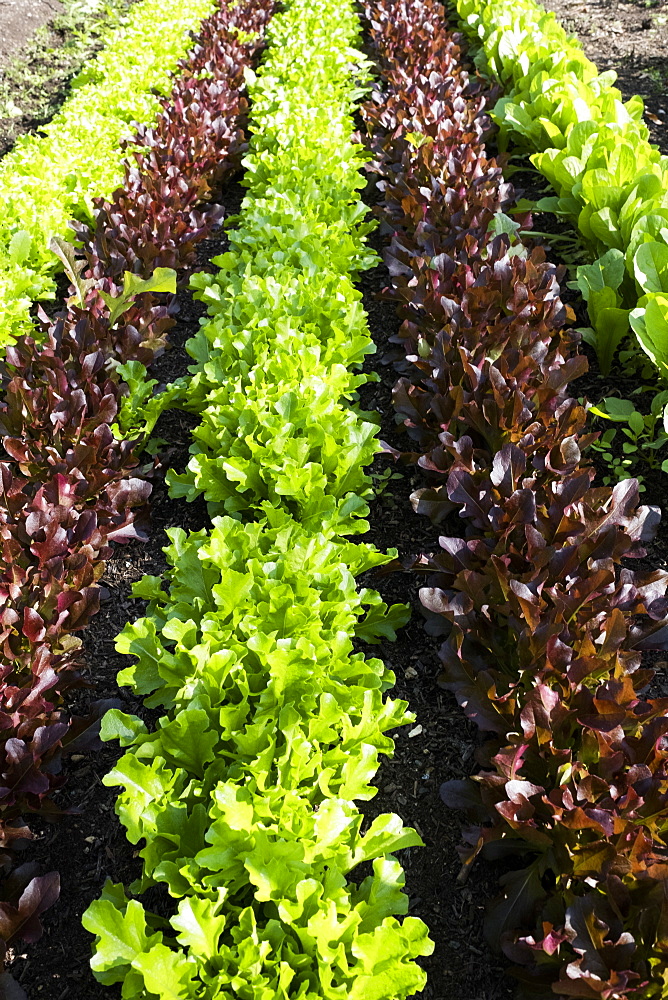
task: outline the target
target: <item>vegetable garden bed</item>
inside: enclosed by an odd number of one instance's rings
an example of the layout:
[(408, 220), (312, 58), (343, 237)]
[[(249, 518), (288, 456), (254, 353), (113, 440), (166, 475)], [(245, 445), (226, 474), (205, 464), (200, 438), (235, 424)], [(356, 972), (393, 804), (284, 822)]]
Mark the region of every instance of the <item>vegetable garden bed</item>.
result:
[[(461, 36), (450, 31), (437, 2), (192, 2), (171, 34), (166, 19), (159, 40), (173, 61), (182, 54), (156, 120), (146, 86), (145, 124), (105, 162), (125, 112), (112, 44), (100, 64), (116, 88), (101, 156), (82, 130), (76, 95), (50, 129), (50, 138), (3, 161), (23, 178), (29, 228), (19, 228), (9, 209), (5, 272), (4, 469), (3, 873), (0, 931), (9, 950), (0, 989), (8, 999), (241, 997), (244, 1000), (506, 999), (514, 994), (509, 964), (524, 996), (604, 998), (662, 996), (667, 918), (665, 828), (668, 701), (650, 667), (668, 648), (663, 543), (653, 541), (659, 520), (648, 476), (645, 506), (633, 481), (591, 487), (593, 441), (583, 401), (568, 396), (586, 366), (570, 298), (582, 324), (586, 309), (532, 234), (527, 200), (517, 203), (488, 113), (500, 92), (476, 76)], [(628, 276), (586, 292), (604, 366), (606, 321), (620, 323), (637, 300), (635, 331), (663, 273), (660, 187), (645, 185), (656, 211), (626, 257)], [(460, 14), (488, 48), (480, 67), (518, 85), (499, 143), (542, 130), (554, 140), (563, 109), (533, 125), (508, 40), (481, 18), (482, 5), (460, 0)], [(66, 173), (69, 151), (41, 190), (27, 172), (28, 152), (44, 157), (59, 139), (75, 136), (89, 163), (81, 179)], [(584, 68), (598, 115), (613, 107), (629, 134), (643, 136), (637, 104), (628, 119)], [(43, 312), (29, 304), (54, 290), (58, 304)], [(188, 50), (182, 28), (206, 16)], [(153, 0), (137, 0), (134, 25), (154, 9)], [(485, 18), (507, 17), (502, 0), (486, 8)], [(124, 187), (110, 193), (124, 153)]]

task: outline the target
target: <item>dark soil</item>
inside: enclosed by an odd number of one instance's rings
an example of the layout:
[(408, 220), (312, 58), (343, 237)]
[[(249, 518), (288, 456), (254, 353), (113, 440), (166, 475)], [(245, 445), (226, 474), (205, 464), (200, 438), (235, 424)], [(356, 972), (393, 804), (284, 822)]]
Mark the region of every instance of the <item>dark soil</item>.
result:
[(0, 0), (0, 157), (11, 149), (20, 135), (36, 132), (55, 115), (68, 95), (70, 80), (103, 45), (110, 22), (117, 20), (136, 0), (108, 0), (103, 11), (96, 15), (70, 13), (59, 0)]
[(637, 93), (644, 98), (647, 111), (661, 120), (657, 123), (648, 117), (647, 122), (651, 132), (651, 139), (664, 153), (668, 152), (668, 98), (666, 94), (668, 79), (668, 2), (664, 0), (591, 0), (585, 3), (580, 0), (540, 0), (543, 6), (557, 14), (564, 27), (578, 37), (586, 54), (602, 71), (613, 69), (619, 74), (617, 84), (625, 100)]

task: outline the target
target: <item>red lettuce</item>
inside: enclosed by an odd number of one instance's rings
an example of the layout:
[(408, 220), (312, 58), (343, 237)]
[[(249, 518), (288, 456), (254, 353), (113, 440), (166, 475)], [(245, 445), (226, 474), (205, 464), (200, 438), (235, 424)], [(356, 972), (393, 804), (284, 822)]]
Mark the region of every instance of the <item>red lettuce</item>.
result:
[(568, 383), (587, 369), (558, 288), (565, 274), (547, 261), (542, 248), (518, 241), (513, 220), (502, 214), (514, 200), (498, 162), (486, 154), (485, 96), (463, 67), (461, 37), (446, 30), (443, 7), (433, 0), (415, 3), (368, 0), (365, 9), (383, 80), (363, 111), (382, 200), (379, 211), (394, 233), (386, 257), (392, 281), (389, 291), (403, 319), (399, 340), (406, 351), (393, 400), (411, 445), (393, 456), (423, 468), (426, 485), (413, 496), (414, 508), (437, 523), (456, 510), (462, 520), (461, 537), (440, 537), (440, 551), (403, 559), (404, 567), (430, 576), (421, 593), (429, 634), (441, 637), (442, 683), (488, 737), (478, 754), (480, 770), (473, 780), (448, 782), (441, 791), (446, 804), (466, 811), (462, 878), (477, 855), (515, 860), (487, 914), (486, 935), (515, 963), (514, 972), (532, 993), (601, 998), (660, 995), (665, 976), (668, 917), (668, 700), (646, 696), (654, 672), (643, 663), (643, 652), (668, 649), (668, 573), (658, 569), (632, 569), (657, 531), (659, 512), (641, 504), (635, 481), (597, 488), (583, 453), (590, 442), (584, 407), (568, 395)]

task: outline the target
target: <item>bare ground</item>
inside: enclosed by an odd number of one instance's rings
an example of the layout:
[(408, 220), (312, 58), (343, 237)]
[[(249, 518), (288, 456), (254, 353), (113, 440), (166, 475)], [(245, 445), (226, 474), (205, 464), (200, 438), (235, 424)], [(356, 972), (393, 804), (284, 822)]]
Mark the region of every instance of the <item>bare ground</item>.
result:
[(9, 57), (19, 52), (34, 34), (36, 30), (64, 11), (64, 7), (60, 0), (0, 0), (0, 70), (4, 70)]

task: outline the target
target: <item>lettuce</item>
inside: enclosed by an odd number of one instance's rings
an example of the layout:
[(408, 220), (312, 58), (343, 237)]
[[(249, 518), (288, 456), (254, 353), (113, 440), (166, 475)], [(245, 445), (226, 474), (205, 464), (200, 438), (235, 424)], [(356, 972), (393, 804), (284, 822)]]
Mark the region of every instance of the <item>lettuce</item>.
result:
[(289, 510), (299, 521), (316, 529), (327, 522), (338, 534), (365, 531), (364, 515), (371, 482), (363, 467), (371, 462), (378, 449), (374, 419), (350, 405), (358, 387), (368, 377), (349, 373), (373, 348), (352, 276), (376, 261), (363, 242), (371, 226), (356, 191), (362, 186), (360, 149), (350, 142), (349, 112), (356, 94), (345, 72), (351, 59), (360, 64), (360, 54), (322, 44), (318, 61), (290, 64), (294, 41), (288, 34), (277, 40), (271, 63), (250, 87), (257, 129), (246, 165), (249, 190), (238, 227), (230, 232), (230, 250), (215, 261), (221, 269), (216, 277), (204, 273), (193, 277), (193, 287), (209, 307), (209, 318), (189, 348), (198, 365), (186, 405), (202, 416), (191, 447), (193, 456), (184, 475), (169, 474), (170, 496), (192, 499), (203, 493), (213, 514), (257, 512), (268, 505)]
[(479, 42), (478, 65), (501, 81), (507, 94), (496, 103), (493, 115), (501, 130), (501, 144), (505, 149), (510, 141), (532, 152), (531, 160), (557, 192), (558, 199), (547, 199), (545, 207), (573, 220), (605, 279), (611, 249), (625, 256), (626, 273), (623, 279), (607, 286), (606, 297), (587, 295), (593, 338), (604, 373), (609, 370), (612, 354), (627, 332), (629, 320), (641, 346), (666, 376), (668, 299), (645, 285), (637, 254), (647, 241), (668, 246), (668, 160), (648, 140), (649, 132), (642, 119), (643, 103), (638, 95), (623, 103), (612, 71), (600, 74), (594, 64), (584, 55), (578, 41), (567, 33), (553, 15), (531, 0), (457, 0), (457, 11), (468, 33)]
[[(441, 4), (366, 0), (364, 10), (381, 69), (383, 92), (361, 108), (382, 196), (378, 212), (393, 236), (387, 253), (392, 283), (384, 296), (412, 319), (402, 327), (405, 357), (395, 362), (400, 377), (392, 398), (408, 441), (394, 456), (421, 471), (422, 487), (411, 496), (415, 511), (437, 523), (458, 512), (465, 525), (453, 537), (433, 536), (409, 568), (426, 578), (419, 595), (442, 667), (439, 682), (452, 693), (486, 744), (474, 779), (447, 781), (440, 789), (446, 807), (464, 810), (462, 880), (479, 855), (495, 863), (501, 892), (487, 904), (483, 931), (489, 944), (511, 962), (519, 998), (665, 998), (666, 966), (666, 701), (648, 696), (654, 688), (653, 652), (668, 649), (668, 574), (645, 559), (659, 528), (660, 510), (641, 504), (638, 483), (630, 479), (611, 488), (594, 484), (595, 471), (582, 456), (594, 436), (585, 433), (586, 409), (568, 393), (569, 383), (587, 370), (558, 287), (562, 271), (546, 260), (544, 247), (519, 250), (502, 218), (490, 225), (490, 216), (509, 194), (502, 172), (485, 147), (486, 123), (461, 54), (459, 34), (446, 31)], [(602, 292), (620, 284), (625, 272), (624, 254), (613, 249), (579, 275), (596, 310), (613, 309)], [(648, 244), (638, 258), (639, 276), (658, 297), (665, 287), (666, 248)], [(610, 417), (629, 415), (630, 400), (610, 403)], [(414, 133), (428, 133), (434, 140), (417, 147)], [(651, 407), (656, 421), (668, 392)], [(406, 38), (421, 40), (406, 51)]]
[(13, 150), (0, 161), (0, 315), (2, 319), (1, 345), (11, 343), (20, 333), (33, 333), (29, 310), (34, 300), (53, 297), (55, 286), (53, 274), (62, 267), (59, 258), (48, 248), (52, 236), (66, 237), (70, 218), (93, 220), (93, 197), (108, 197), (123, 180), (122, 164), (125, 154), (120, 141), (132, 131), (132, 122), (149, 122), (159, 110), (159, 95), (170, 91), (170, 72), (190, 46), (188, 34), (214, 7), (214, 0), (143, 0), (132, 7), (125, 25), (116, 31), (108, 46), (73, 80), (71, 95), (55, 118), (41, 130), (43, 134), (21, 136)]
[[(387, 607), (375, 591), (356, 588), (355, 577), (396, 557), (344, 537), (364, 530), (370, 480), (363, 470), (377, 450), (375, 421), (355, 408), (355, 392), (366, 376), (350, 374), (373, 348), (353, 276), (376, 260), (366, 247), (360, 149), (350, 141), (355, 100), (369, 68), (356, 46), (360, 26), (351, 4), (333, 0), (292, 0), (270, 26), (268, 56), (257, 78), (249, 77), (254, 131), (246, 164), (249, 191), (216, 276), (200, 274), (192, 282), (210, 312), (189, 349), (196, 363), (187, 395), (169, 388), (170, 400), (201, 415), (186, 475), (170, 477), (172, 496), (206, 496), (215, 519), (212, 532), (171, 530), (166, 579), (147, 577), (133, 591), (149, 601), (147, 615), (121, 632), (117, 649), (135, 659), (118, 677), (163, 714), (151, 731), (137, 718), (114, 710), (104, 718), (103, 735), (128, 749), (104, 782), (121, 789), (116, 809), (144, 864), (133, 894), (164, 886), (175, 902), (170, 920), (161, 919), (112, 883), (84, 914), (84, 924), (96, 937), (92, 967), (101, 983), (122, 983), (123, 998), (211, 998), (238, 995), (263, 1000), (339, 1000), (400, 1000), (424, 987), (426, 977), (414, 960), (433, 951), (424, 923), (406, 914), (403, 873), (392, 853), (422, 841), (393, 814), (377, 816), (365, 831), (357, 801), (372, 799), (379, 755), (394, 750), (388, 731), (411, 720), (405, 703), (384, 697), (395, 679), (383, 662), (356, 651), (355, 643), (391, 638), (407, 617), (404, 606)], [(156, 404), (134, 392), (131, 421), (152, 420)], [(359, 883), (350, 873), (366, 861), (371, 872)]]
[[(170, 529), (168, 592), (152, 577), (135, 586), (135, 596), (151, 597), (147, 617), (123, 629), (116, 648), (139, 659), (118, 678), (168, 711), (150, 733), (139, 719), (114, 709), (104, 718), (102, 735), (129, 748), (104, 783), (122, 788), (116, 809), (132, 843), (142, 843), (143, 874), (135, 892), (163, 883), (179, 905), (170, 923), (177, 940), (157, 929), (157, 918), (113, 885), (86, 912), (83, 925), (98, 937), (92, 967), (102, 983), (123, 982), (123, 996), (218, 996), (231, 985), (262, 986), (267, 997), (283, 996), (287, 982), (308, 997), (404, 997), (423, 986), (424, 975), (411, 960), (432, 950), (422, 922), (395, 918), (407, 911), (401, 868), (389, 854), (422, 841), (393, 815), (379, 815), (362, 835), (362, 815), (353, 801), (371, 799), (379, 753), (391, 753), (394, 742), (384, 733), (413, 719), (403, 702), (382, 699), (395, 678), (382, 662), (352, 651), (358, 628), (382, 629), (403, 619), (373, 592), (357, 590), (353, 576), (391, 560), (369, 546), (336, 540), (306, 529), (284, 512), (270, 511), (268, 520), (245, 525), (229, 517), (218, 518), (211, 534)], [(346, 876), (363, 861), (373, 861), (373, 873), (358, 886)]]

